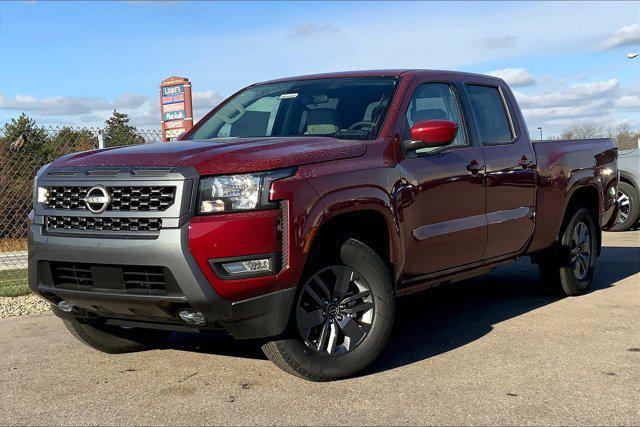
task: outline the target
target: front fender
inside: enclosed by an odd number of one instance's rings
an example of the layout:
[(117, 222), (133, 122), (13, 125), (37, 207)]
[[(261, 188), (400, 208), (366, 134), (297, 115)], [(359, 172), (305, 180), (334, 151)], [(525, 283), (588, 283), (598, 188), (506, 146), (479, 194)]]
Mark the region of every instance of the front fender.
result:
[[(358, 186), (331, 191), (321, 196), (325, 209), (315, 221), (316, 227), (315, 231), (328, 221), (341, 215), (361, 211), (372, 211), (380, 214), (386, 223), (389, 243), (390, 262), (395, 265), (396, 277), (404, 263), (404, 251), (402, 251), (402, 236), (400, 223), (392, 196), (381, 188), (374, 186)], [(315, 232), (310, 236), (315, 237)], [(312, 242), (308, 242), (310, 248)]]

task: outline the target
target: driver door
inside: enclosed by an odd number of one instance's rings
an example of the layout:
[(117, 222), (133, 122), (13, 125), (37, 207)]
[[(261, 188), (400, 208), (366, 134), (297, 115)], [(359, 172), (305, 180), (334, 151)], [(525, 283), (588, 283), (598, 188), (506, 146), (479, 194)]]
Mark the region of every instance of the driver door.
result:
[(409, 138), (411, 125), (420, 121), (441, 119), (457, 122), (459, 129), (456, 138), (451, 144), (444, 147), (431, 147), (407, 153), (398, 166), (404, 183), (402, 194), (402, 211), (406, 248), (404, 273), (406, 280), (411, 281), (481, 260), (487, 240), (487, 226), (485, 212), (486, 193), (483, 170), (485, 163), (481, 147), (472, 144), (462, 104), (464, 94), (451, 83), (427, 83), (417, 85), (407, 106), (401, 136), (403, 140)]

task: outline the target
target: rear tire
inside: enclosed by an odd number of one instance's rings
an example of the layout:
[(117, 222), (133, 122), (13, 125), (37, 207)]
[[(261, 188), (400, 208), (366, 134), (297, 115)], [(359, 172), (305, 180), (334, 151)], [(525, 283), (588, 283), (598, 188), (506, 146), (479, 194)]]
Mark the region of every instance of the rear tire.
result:
[(578, 208), (562, 231), (558, 242), (541, 259), (538, 264), (541, 278), (544, 288), (554, 293), (558, 293), (568, 296), (580, 295), (586, 293), (592, 284), (597, 254), (598, 232), (592, 214), (586, 208)]
[(635, 225), (639, 218), (640, 214), (640, 197), (637, 190), (631, 185), (625, 182), (619, 182), (617, 200), (622, 204), (619, 208), (618, 217), (615, 224), (611, 230), (614, 231), (625, 231)]
[(165, 341), (171, 333), (168, 331), (140, 329), (126, 329), (116, 326), (92, 325), (81, 323), (75, 320), (64, 319), (63, 321), (65, 326), (74, 337), (86, 345), (104, 353), (115, 354), (132, 352), (145, 350)]
[[(340, 261), (312, 269), (309, 279), (299, 289), (288, 331), (284, 336), (265, 344), (262, 348), (267, 357), (277, 366), (286, 372), (311, 381), (328, 381), (351, 376), (366, 368), (376, 359), (384, 347), (391, 333), (395, 307), (395, 296), (387, 269), (381, 258), (369, 247), (357, 240), (349, 239), (340, 248)], [(314, 312), (319, 316), (311, 320)]]

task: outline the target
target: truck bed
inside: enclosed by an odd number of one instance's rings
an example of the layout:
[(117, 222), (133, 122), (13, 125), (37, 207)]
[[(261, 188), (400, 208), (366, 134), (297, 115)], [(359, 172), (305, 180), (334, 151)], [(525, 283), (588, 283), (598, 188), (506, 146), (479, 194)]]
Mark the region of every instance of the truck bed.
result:
[(558, 234), (562, 221), (565, 208), (575, 190), (589, 183), (602, 195), (599, 208), (604, 214), (600, 226), (604, 227), (613, 214), (615, 203), (615, 195), (608, 190), (616, 184), (616, 172), (617, 149), (610, 138), (599, 138), (597, 139), (563, 140), (545, 140), (533, 142), (533, 146), (536, 157), (538, 173), (537, 183), (538, 189), (536, 203), (537, 218), (544, 218), (544, 221), (536, 221), (536, 226), (529, 253), (549, 247)]

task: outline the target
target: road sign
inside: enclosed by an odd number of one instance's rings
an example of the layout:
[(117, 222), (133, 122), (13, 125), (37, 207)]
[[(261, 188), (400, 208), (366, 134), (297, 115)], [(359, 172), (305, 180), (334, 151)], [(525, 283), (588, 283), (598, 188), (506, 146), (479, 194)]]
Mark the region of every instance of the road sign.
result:
[(185, 110), (185, 106), (184, 102), (180, 102), (182, 103), (176, 103), (164, 104), (162, 110), (163, 108), (163, 112), (169, 112), (176, 111)]
[(179, 102), (183, 102), (184, 100), (184, 94), (177, 94), (179, 95), (167, 96), (163, 96), (162, 99), (162, 103), (163, 105), (173, 103)]
[(177, 139), (178, 136), (192, 128), (193, 124), (193, 114), (191, 84), (187, 78), (173, 76), (162, 81), (160, 85), (160, 102), (162, 123), (163, 141), (169, 141)]
[(186, 127), (185, 123), (187, 123), (183, 120), (173, 120), (165, 123), (165, 129), (170, 130), (168, 129), (184, 128)]

